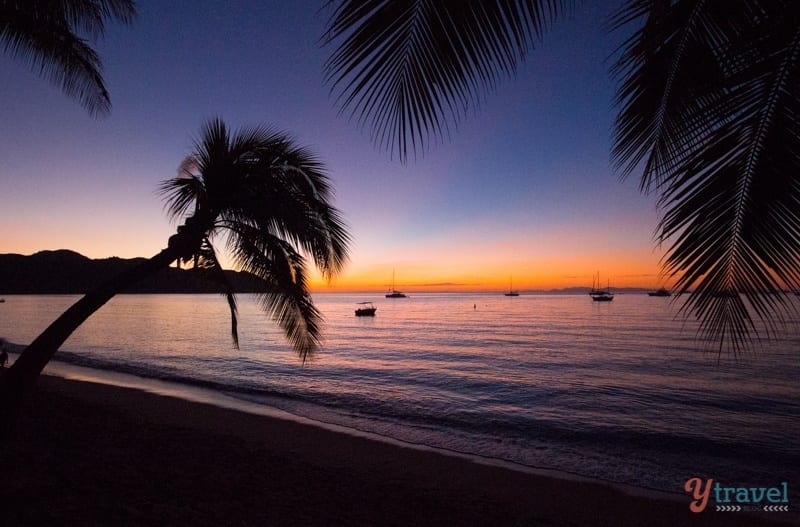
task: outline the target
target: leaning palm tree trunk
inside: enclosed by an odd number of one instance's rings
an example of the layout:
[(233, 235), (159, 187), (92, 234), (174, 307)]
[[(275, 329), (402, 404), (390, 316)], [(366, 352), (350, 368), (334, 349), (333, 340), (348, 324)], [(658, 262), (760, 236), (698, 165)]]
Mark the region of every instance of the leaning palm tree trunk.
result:
[[(114, 296), (147, 276), (167, 267), (181, 255), (175, 244), (170, 243), (170, 247), (165, 249), (145, 262), (109, 280), (88, 293), (68, 309), (36, 338), (30, 345), (26, 347), (15, 362), (0, 378), (0, 401), (4, 401), (0, 408), (0, 437), (4, 436), (14, 418), (21, 402), (34, 386), (41, 372), (60, 347), (79, 326)], [(9, 415), (2, 416), (3, 412)]]

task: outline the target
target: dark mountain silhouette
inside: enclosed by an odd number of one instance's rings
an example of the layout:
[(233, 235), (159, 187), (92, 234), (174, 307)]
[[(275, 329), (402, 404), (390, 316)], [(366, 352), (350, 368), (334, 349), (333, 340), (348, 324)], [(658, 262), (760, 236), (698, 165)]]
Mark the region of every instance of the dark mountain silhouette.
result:
[[(147, 260), (143, 258), (125, 259), (115, 257), (100, 259), (90, 259), (78, 253), (68, 250), (42, 251), (29, 256), (14, 254), (0, 254), (0, 294), (83, 294), (110, 278)], [(200, 277), (196, 271), (173, 268), (167, 268), (147, 278), (127, 289), (124, 293), (217, 293), (221, 291), (220, 287)], [(227, 278), (237, 293), (257, 292), (259, 280), (251, 274), (232, 271), (225, 271)]]

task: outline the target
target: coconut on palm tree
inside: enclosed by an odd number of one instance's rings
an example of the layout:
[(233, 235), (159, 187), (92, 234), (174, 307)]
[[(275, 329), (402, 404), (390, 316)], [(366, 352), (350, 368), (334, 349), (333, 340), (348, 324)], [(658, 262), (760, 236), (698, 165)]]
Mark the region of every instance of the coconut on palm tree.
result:
[[(613, 157), (622, 174), (641, 173), (641, 190), (659, 192), (662, 217), (658, 239), (669, 244), (663, 271), (676, 282), (676, 293), (689, 293), (683, 310), (696, 316), (706, 337), (736, 352), (757, 333), (759, 320), (769, 336), (775, 321), (794, 305), (779, 291), (800, 286), (800, 61), (800, 2), (789, 0), (744, 0), (733, 2), (694, 0), (626, 0), (612, 18), (612, 26), (630, 31), (613, 70), (619, 82)], [(338, 105), (370, 129), (374, 142), (403, 159), (442, 137), (506, 75), (512, 73), (544, 30), (575, 3), (568, 0), (439, 0), (381, 0), (366, 4), (359, 0), (336, 0), (328, 26), (328, 41), (337, 44), (325, 67)]]
[(133, 0), (0, 0), (0, 45), (6, 53), (29, 64), (33, 70), (61, 87), (67, 95), (77, 98), (92, 115), (107, 113), (111, 107), (110, 98), (102, 77), (102, 64), (98, 55), (78, 33), (85, 32), (92, 38), (102, 37), (107, 19), (130, 24), (136, 13)]
[(331, 205), (332, 189), (322, 164), (307, 150), (298, 146), (285, 134), (261, 127), (245, 128), (233, 134), (219, 118), (206, 123), (192, 153), (181, 165), (178, 176), (163, 183), (161, 189), (165, 193), (168, 212), (175, 218), (187, 217), (163, 250), (142, 264), (123, 273), (90, 292), (73, 305), (32, 342), (0, 379), (0, 408), (6, 409), (32, 386), (41, 371), (72, 332), (113, 296), (142, 278), (167, 267), (177, 260), (196, 263), (196, 271), (217, 284), (229, 303), (234, 344), (238, 345), (236, 299), (220, 264), (215, 241), (224, 240), (234, 261), (244, 270), (260, 279), (261, 288), (257, 295), (261, 307), (280, 325), (294, 349), (304, 361), (319, 345), (321, 317), (310, 297), (307, 284), (307, 257), (328, 280), (342, 270), (348, 255), (349, 236), (338, 210)]

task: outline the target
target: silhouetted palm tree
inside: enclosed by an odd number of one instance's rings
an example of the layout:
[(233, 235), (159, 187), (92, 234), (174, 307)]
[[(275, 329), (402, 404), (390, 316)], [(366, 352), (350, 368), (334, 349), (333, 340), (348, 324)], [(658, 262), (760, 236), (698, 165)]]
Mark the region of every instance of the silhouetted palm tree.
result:
[(133, 0), (0, 0), (0, 42), (5, 52), (30, 64), (33, 70), (60, 86), (67, 95), (78, 98), (91, 115), (108, 113), (111, 103), (101, 74), (102, 65), (97, 53), (76, 33), (85, 32), (91, 37), (101, 37), (104, 32), (106, 20), (112, 19), (125, 23), (131, 22), (136, 14)]
[(167, 267), (177, 260), (198, 262), (198, 272), (220, 285), (231, 309), (233, 342), (238, 346), (236, 301), (218, 260), (212, 240), (224, 238), (235, 262), (244, 270), (260, 278), (259, 303), (280, 325), (294, 348), (304, 360), (316, 349), (320, 336), (320, 315), (313, 304), (307, 288), (306, 253), (328, 280), (339, 272), (347, 260), (349, 236), (338, 211), (331, 205), (332, 191), (322, 164), (308, 151), (295, 145), (287, 135), (259, 127), (243, 129), (232, 135), (222, 121), (215, 119), (206, 124), (192, 154), (181, 165), (178, 176), (161, 184), (170, 215), (175, 218), (190, 215), (169, 240), (168, 247), (142, 264), (105, 283), (75, 303), (28, 346), (9, 370), (0, 379), (0, 392), (3, 409), (27, 390), (69, 335), (113, 296), (144, 277)]
[[(800, 3), (792, 0), (733, 0), (725, 3), (697, 0), (628, 0), (612, 18), (614, 28), (636, 26), (620, 53), (613, 71), (619, 80), (617, 117), (613, 157), (623, 176), (642, 171), (641, 190), (658, 192), (663, 213), (658, 241), (671, 243), (664, 261), (664, 272), (676, 281), (676, 293), (692, 291), (682, 309), (700, 319), (703, 334), (736, 351), (757, 333), (756, 316), (770, 335), (774, 323), (792, 304), (782, 295), (769, 294), (800, 283), (800, 45)], [(553, 20), (572, 7), (573, 2), (552, 0), (391, 0), (335, 0), (326, 38), (338, 45), (326, 64), (326, 75), (342, 111), (347, 111), (363, 125), (369, 125), (374, 142), (405, 160), (409, 149), (414, 153), (448, 134), (451, 127), (494, 86), (500, 76), (511, 72)]]

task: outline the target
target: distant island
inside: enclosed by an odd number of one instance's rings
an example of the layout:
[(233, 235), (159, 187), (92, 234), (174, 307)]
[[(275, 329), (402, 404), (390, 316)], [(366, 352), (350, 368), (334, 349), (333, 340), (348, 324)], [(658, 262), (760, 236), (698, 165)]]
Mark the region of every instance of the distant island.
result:
[[(40, 251), (30, 256), (15, 254), (0, 254), (0, 294), (83, 294), (112, 277), (144, 261), (144, 258), (123, 259), (115, 257), (100, 259), (90, 259), (76, 252), (68, 250)], [(148, 277), (123, 292), (135, 294), (184, 293), (219, 293), (222, 289), (217, 285), (197, 276), (197, 272), (191, 269), (169, 268)], [(224, 271), (235, 292), (242, 293), (258, 291), (258, 279), (249, 273), (230, 271)]]

